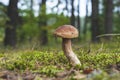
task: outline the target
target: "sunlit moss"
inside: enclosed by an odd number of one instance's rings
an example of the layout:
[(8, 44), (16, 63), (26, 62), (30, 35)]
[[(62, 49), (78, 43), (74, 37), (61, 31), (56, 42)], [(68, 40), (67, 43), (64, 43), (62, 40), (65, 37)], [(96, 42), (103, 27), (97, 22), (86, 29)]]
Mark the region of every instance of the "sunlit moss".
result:
[[(67, 59), (62, 51), (62, 49), (59, 49), (53, 46), (54, 47), (49, 48), (49, 47), (42, 48), (37, 50), (26, 49), (20, 50), (22, 49), (14, 50), (12, 51), (11, 49), (6, 51), (4, 50), (3, 49), (0, 55), (0, 67), (1, 69), (16, 70), (21, 72), (22, 71), (29, 70), (33, 72), (37, 72), (41, 74), (43, 74), (49, 76), (54, 76), (55, 74), (56, 73), (62, 71), (66, 69), (70, 69), (71, 67), (68, 60)], [(73, 49), (80, 60), (82, 64), (82, 66), (77, 66), (76, 70), (82, 70), (86, 68), (86, 67), (90, 67), (95, 68), (93, 69), (99, 68), (103, 70), (105, 70), (108, 65), (116, 64), (116, 63), (120, 62), (120, 56), (119, 51), (120, 51), (119, 47), (115, 47), (118, 45), (111, 43), (113, 44), (105, 44), (101, 43), (103, 44), (91, 44), (91, 46), (89, 47), (85, 47), (88, 45), (82, 46), (84, 47), (78, 46), (73, 46)], [(110, 45), (111, 47), (108, 46)]]

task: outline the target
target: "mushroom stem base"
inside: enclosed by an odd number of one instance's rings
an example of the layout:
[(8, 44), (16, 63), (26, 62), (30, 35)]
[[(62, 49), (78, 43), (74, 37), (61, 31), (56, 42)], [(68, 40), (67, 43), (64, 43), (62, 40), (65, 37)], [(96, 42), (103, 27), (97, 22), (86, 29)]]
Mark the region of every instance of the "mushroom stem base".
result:
[(71, 39), (65, 38), (63, 38), (62, 47), (62, 48), (64, 52), (64, 53), (72, 65), (72, 66), (81, 65), (80, 61), (79, 60), (73, 51), (71, 45)]

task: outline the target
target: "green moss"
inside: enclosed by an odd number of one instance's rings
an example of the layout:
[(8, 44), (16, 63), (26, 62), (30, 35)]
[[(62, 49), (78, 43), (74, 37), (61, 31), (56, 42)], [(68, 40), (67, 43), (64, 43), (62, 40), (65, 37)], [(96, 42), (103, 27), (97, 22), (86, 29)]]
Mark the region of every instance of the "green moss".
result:
[[(22, 71), (29, 70), (33, 72), (37, 72), (41, 74), (43, 74), (49, 76), (54, 76), (55, 74), (56, 73), (62, 70), (68, 69), (72, 68), (71, 67), (69, 63), (69, 62), (62, 51), (61, 49), (61, 51), (56, 48), (55, 49), (49, 48), (41, 48), (44, 50), (26, 50), (24, 49), (23, 51), (21, 50), (10, 51), (4, 52), (4, 54), (1, 53), (0, 56), (0, 68), (3, 69), (13, 70)], [(82, 70), (86, 68), (86, 67), (99, 68), (103, 70), (105, 70), (108, 65), (116, 64), (116, 63), (120, 62), (120, 51), (119, 47), (115, 47), (118, 45), (111, 43), (113, 44), (105, 44), (101, 43), (103, 44), (92, 44), (89, 49), (89, 46), (88, 49), (85, 45), (85, 47), (81, 47), (77, 46), (77, 49), (74, 45), (73, 48), (76, 54), (80, 60), (82, 64), (82, 66), (76, 66), (76, 69), (79, 70), (79, 69)], [(87, 52), (90, 48), (90, 52), (88, 54)], [(110, 45), (111, 47), (108, 46)]]

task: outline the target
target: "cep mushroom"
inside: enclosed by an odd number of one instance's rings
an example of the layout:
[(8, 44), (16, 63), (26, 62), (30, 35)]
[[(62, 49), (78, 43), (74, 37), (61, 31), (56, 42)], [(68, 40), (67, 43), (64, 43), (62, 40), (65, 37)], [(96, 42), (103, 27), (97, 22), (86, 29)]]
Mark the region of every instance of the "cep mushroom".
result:
[(77, 65), (81, 65), (80, 61), (79, 60), (73, 51), (71, 45), (71, 38), (75, 38), (78, 37), (78, 31), (74, 26), (70, 25), (64, 25), (59, 27), (54, 31), (54, 35), (62, 38), (62, 48), (65, 55), (68, 59), (72, 65), (73, 66)]

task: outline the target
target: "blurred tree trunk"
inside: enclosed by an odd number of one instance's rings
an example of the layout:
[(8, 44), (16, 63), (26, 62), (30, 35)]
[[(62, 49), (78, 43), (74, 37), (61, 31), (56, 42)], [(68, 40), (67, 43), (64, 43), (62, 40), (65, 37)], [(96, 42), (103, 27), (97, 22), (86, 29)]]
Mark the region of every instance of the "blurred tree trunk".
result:
[(80, 12), (79, 10), (80, 10), (79, 6), (80, 8), (80, 0), (78, 0), (77, 11), (78, 15), (77, 16), (77, 25), (79, 33), (79, 39), (80, 37), (80, 29), (81, 31), (80, 22), (80, 14), (79, 16)]
[(33, 10), (33, 0), (30, 0), (30, 8), (32, 12)]
[(67, 14), (66, 16), (69, 18), (69, 14), (72, 12), (69, 10), (69, 6), (67, 5), (70, 5), (70, 0), (65, 0), (66, 6), (65, 7)]
[(118, 0), (118, 4), (117, 8), (118, 8), (117, 12), (120, 17), (120, 0)]
[[(47, 25), (46, 20), (47, 22), (46, 15), (46, 0), (42, 0), (42, 3), (40, 4), (40, 8), (39, 21), (40, 21), (39, 24), (41, 30), (40, 37), (40, 41), (41, 45), (46, 45), (48, 42), (47, 31), (44, 27), (48, 26)], [(41, 20), (42, 20), (42, 21), (41, 22)]]
[[(105, 34), (111, 34), (113, 31), (113, 0), (105, 0), (105, 5), (106, 3), (105, 7), (106, 5), (105, 10)], [(106, 39), (109, 40), (111, 38), (107, 36)]]
[(68, 6), (68, 0), (65, 0), (66, 5), (65, 8), (67, 12), (68, 13), (69, 13)]
[(71, 8), (72, 6), (71, 13), (71, 18), (70, 19), (71, 25), (75, 26), (75, 21), (74, 8), (74, 0), (71, 0)]
[(31, 19), (35, 18), (34, 13), (33, 7), (34, 1), (32, 0), (30, 0), (30, 15)]
[(88, 18), (88, 6), (89, 0), (87, 0), (86, 3), (86, 13), (84, 23), (83, 33), (84, 35), (84, 39), (86, 39), (87, 28)]
[(4, 45), (6, 46), (10, 46), (15, 47), (17, 42), (16, 33), (16, 28), (18, 24), (18, 7), (17, 6), (18, 0), (9, 0), (9, 4), (7, 10), (7, 14), (9, 18), (9, 22), (8, 20), (6, 24), (7, 24), (5, 31)]
[(99, 39), (95, 37), (98, 35), (99, 35), (99, 25), (98, 24), (99, 20), (98, 15), (99, 17), (98, 12), (98, 0), (92, 0), (92, 18), (91, 22), (92, 20), (91, 24), (92, 36), (92, 42), (98, 42), (99, 40)]

